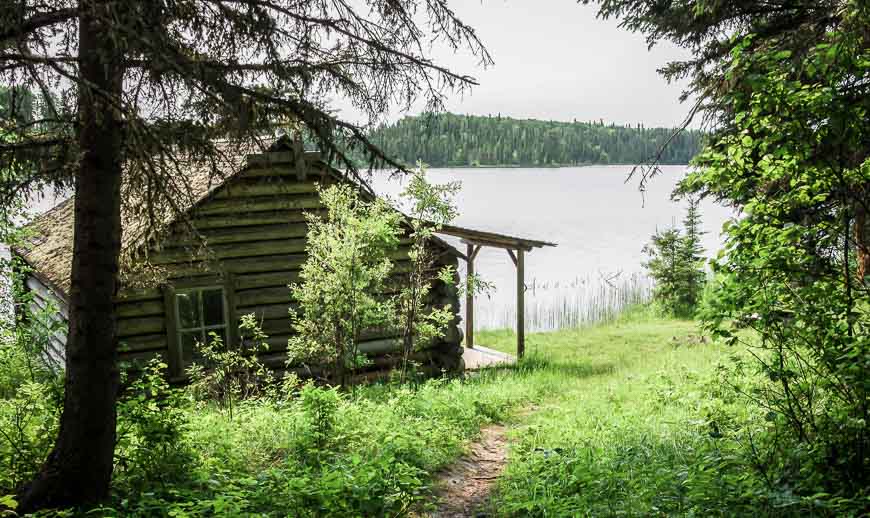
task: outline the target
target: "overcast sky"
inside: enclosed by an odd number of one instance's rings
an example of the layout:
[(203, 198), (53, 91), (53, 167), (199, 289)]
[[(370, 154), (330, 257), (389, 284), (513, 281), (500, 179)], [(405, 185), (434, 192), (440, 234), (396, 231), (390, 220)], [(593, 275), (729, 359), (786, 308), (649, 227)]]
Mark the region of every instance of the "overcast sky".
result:
[[(687, 52), (670, 45), (658, 45), (649, 51), (642, 35), (630, 33), (617, 27), (617, 21), (596, 19), (596, 6), (578, 5), (575, 0), (453, 0), (450, 5), (464, 21), (474, 27), (494, 58), (495, 65), (485, 70), (478, 68), (472, 56), (435, 51), (432, 56), (455, 71), (475, 76), (480, 84), (466, 97), (452, 96), (446, 108), (451, 112), (483, 115), (499, 113), (515, 117), (560, 120), (604, 120), (610, 122), (672, 127), (678, 125), (685, 117), (689, 107), (677, 101), (683, 85), (668, 84), (656, 71), (670, 60), (684, 57)], [(390, 119), (402, 115), (393, 113)]]

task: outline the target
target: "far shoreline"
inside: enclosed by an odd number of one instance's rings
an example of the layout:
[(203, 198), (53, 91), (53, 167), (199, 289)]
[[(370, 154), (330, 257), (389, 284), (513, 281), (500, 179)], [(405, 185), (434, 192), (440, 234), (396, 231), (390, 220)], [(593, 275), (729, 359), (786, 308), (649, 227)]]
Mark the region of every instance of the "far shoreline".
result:
[[(423, 164), (426, 170), (453, 169), (488, 169), (492, 168), (507, 169), (550, 169), (573, 168), (613, 166), (641, 166), (645, 164), (625, 163), (611, 163), (605, 164), (591, 163), (593, 164), (561, 165), (479, 165), (431, 166)], [(672, 164), (656, 164), (659, 166), (680, 166), (687, 167), (692, 164)]]

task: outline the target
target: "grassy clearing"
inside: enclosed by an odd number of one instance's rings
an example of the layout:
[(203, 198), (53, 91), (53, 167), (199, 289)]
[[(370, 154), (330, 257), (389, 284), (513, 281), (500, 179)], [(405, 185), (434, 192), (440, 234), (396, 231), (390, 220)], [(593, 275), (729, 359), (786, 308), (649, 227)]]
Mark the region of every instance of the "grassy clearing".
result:
[[(728, 352), (719, 346), (699, 342), (693, 322), (658, 319), (635, 313), (614, 323), (586, 329), (530, 334), (528, 359), (515, 368), (482, 371), (463, 381), (434, 380), (415, 387), (370, 386), (348, 395), (309, 387), (299, 397), (283, 403), (260, 401), (243, 406), (232, 421), (212, 407), (189, 408), (185, 442), (195, 446), (184, 480), (176, 480), (164, 489), (151, 487), (142, 497), (120, 499), (115, 509), (119, 515), (176, 514), (180, 516), (219, 515), (253, 515), (282, 516), (291, 508), (299, 516), (401, 516), (431, 506), (432, 475), (460, 455), (488, 422), (514, 420), (510, 461), (500, 482), (494, 505), (497, 516), (552, 516), (673, 513), (730, 509), (710, 480), (698, 476), (697, 469), (711, 453), (711, 439), (704, 419), (705, 405), (714, 405), (707, 390), (717, 364)], [(509, 352), (515, 347), (512, 332), (483, 332), (478, 335), (479, 343)], [(535, 407), (535, 412), (514, 418), (523, 407)], [(716, 505), (702, 506), (706, 498)]]
[[(747, 410), (743, 402), (729, 401), (717, 376), (717, 366), (735, 352), (697, 336), (694, 322), (661, 320), (636, 315), (613, 324), (584, 330), (534, 334), (529, 337), (529, 351), (549, 360), (547, 370), (563, 373), (559, 394), (546, 402), (514, 431), (509, 462), (500, 483), (494, 504), (497, 516), (672, 515), (740, 515), (760, 512), (759, 488), (740, 456), (737, 442), (728, 436), (729, 423), (745, 422)], [(483, 332), (476, 339), (480, 343), (509, 353), (515, 348), (513, 332)], [(773, 502), (764, 514), (786, 514), (787, 508), (777, 510)]]
[[(530, 334), (527, 359), (518, 366), (482, 371), (461, 380), (433, 380), (416, 386), (376, 385), (346, 393), (306, 386), (290, 398), (267, 398), (243, 403), (232, 418), (213, 406), (195, 403), (180, 393), (182, 403), (171, 412), (148, 403), (135, 407), (139, 433), (118, 448), (122, 459), (115, 471), (114, 499), (98, 513), (102, 516), (404, 516), (431, 508), (433, 475), (461, 455), (488, 422), (512, 423), (510, 461), (496, 488), (495, 516), (539, 516), (684, 514), (736, 514), (750, 498), (733, 494), (734, 484), (721, 482), (730, 453), (711, 437), (710, 417), (720, 411), (714, 367), (731, 351), (698, 340), (693, 322), (656, 319), (636, 313), (613, 323), (588, 329)], [(508, 332), (483, 332), (477, 338), (481, 344), (510, 352), (515, 338)], [(181, 423), (180, 434), (161, 439), (168, 422)], [(732, 472), (743, 468), (735, 459)]]

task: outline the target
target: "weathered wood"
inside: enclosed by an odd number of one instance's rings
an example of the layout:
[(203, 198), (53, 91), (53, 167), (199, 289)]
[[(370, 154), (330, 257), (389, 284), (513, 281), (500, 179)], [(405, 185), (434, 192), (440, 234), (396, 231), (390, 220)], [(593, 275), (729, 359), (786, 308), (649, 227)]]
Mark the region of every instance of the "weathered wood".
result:
[(318, 186), (316, 182), (310, 181), (300, 182), (295, 180), (291, 181), (277, 177), (261, 177), (262, 179), (252, 181), (248, 179), (240, 179), (229, 184), (214, 193), (213, 199), (239, 198), (257, 196), (298, 194), (313, 194), (317, 192)]
[(161, 292), (158, 288), (124, 288), (115, 299), (116, 303), (122, 303), (147, 300), (152, 299), (161, 299), (163, 296)]
[(166, 286), (163, 290), (166, 324), (166, 332), (168, 349), (166, 357), (170, 375), (173, 376), (180, 376), (182, 372), (180, 345), (178, 341), (178, 325), (175, 307), (175, 289), (171, 286)]
[(516, 251), (517, 259), (516, 269), (517, 277), (517, 358), (523, 358), (525, 346), (525, 330), (524, 307), (524, 297), (525, 293), (524, 276), (524, 252), (521, 248)]
[(289, 312), (290, 308), (296, 308), (299, 306), (294, 303), (282, 303), (267, 305), (262, 305), (243, 308), (239, 308), (237, 303), (237, 314), (240, 316), (253, 313), (258, 321), (263, 321), (268, 319), (289, 318)]
[(235, 277), (235, 289), (240, 290), (267, 287), (286, 286), (293, 282), (297, 282), (301, 279), (299, 278), (300, 270), (290, 270), (286, 271), (260, 273), (238, 274)]
[(289, 288), (285, 287), (276, 287), (272, 288), (265, 288), (249, 290), (240, 290), (236, 292), (237, 300), (237, 306), (242, 314), (248, 311), (240, 309), (254, 306), (269, 305), (283, 303), (290, 304), (293, 300)]
[(311, 209), (306, 211), (298, 210), (285, 210), (227, 215), (218, 215), (197, 217), (192, 220), (194, 227), (200, 230), (214, 228), (237, 227), (263, 225), (267, 224), (294, 223), (302, 222), (306, 221), (305, 214), (307, 212), (319, 215), (326, 212), (322, 210)]
[(165, 348), (160, 350), (140, 351), (134, 351), (121, 354), (119, 359), (121, 362), (138, 363), (143, 363), (155, 358), (157, 358), (168, 364), (169, 358), (168, 352)]
[[(266, 240), (297, 238), (303, 238), (307, 236), (308, 228), (305, 223), (280, 223), (276, 224), (236, 227), (226, 227), (218, 229), (204, 229), (198, 231), (209, 245), (213, 245), (229, 243), (237, 243)], [(184, 246), (190, 244), (199, 245), (200, 241), (198, 237), (188, 233), (178, 232), (163, 242), (165, 247)]]
[(292, 334), (292, 323), (288, 312), (285, 316), (277, 318), (264, 319), (260, 321), (260, 329), (266, 334), (270, 336), (274, 335), (277, 336)]
[(212, 275), (216, 272), (223, 272), (239, 274), (279, 271), (285, 271), (300, 268), (306, 259), (306, 254), (284, 254), (244, 258), (229, 258), (218, 261), (205, 262), (197, 261), (173, 264), (169, 273), (171, 279), (195, 276)]
[(152, 334), (165, 332), (165, 319), (163, 315), (156, 317), (134, 318), (118, 319), (117, 324), (117, 334), (119, 338), (128, 337), (138, 335)]
[(201, 248), (193, 249), (184, 247), (178, 248), (169, 248), (153, 253), (149, 259), (152, 264), (157, 265), (188, 262), (207, 259), (211, 257), (220, 260), (224, 259), (300, 253), (305, 251), (307, 239), (281, 239), (277, 240), (260, 241), (242, 244), (227, 244), (210, 246), (206, 249)]
[(235, 198), (216, 200), (206, 204), (196, 210), (196, 215), (228, 214), (240, 214), (246, 212), (257, 212), (294, 209), (301, 210), (323, 208), (318, 196), (304, 195), (286, 195), (284, 196), (264, 196), (240, 199)]
[(240, 331), (237, 324), (239, 320), (237, 295), (235, 289), (236, 279), (235, 274), (230, 273), (226, 275), (224, 285), (224, 294), (226, 306), (227, 326), (227, 339), (230, 345), (235, 346), (239, 344), (240, 338)]
[(125, 354), (133, 352), (147, 351), (167, 349), (168, 345), (167, 337), (166, 333), (160, 333), (151, 335), (144, 335), (129, 337), (119, 340), (119, 351), (122, 358)]
[(474, 244), (467, 244), (467, 258), (466, 303), (466, 323), (465, 321), (466, 334), (465, 338), (467, 348), (474, 348), (474, 298), (473, 281), (475, 273), (474, 268), (474, 261), (476, 253)]
[(45, 308), (47, 303), (52, 303), (65, 321), (68, 320), (68, 309), (67, 305), (61, 297), (56, 294), (53, 290), (49, 288), (36, 277), (30, 274), (25, 282), (27, 288), (35, 293), (44, 303), (41, 307)]
[(162, 315), (164, 311), (164, 305), (162, 300), (158, 299), (147, 299), (142, 301), (132, 302), (116, 303), (116, 313), (119, 318), (142, 317)]

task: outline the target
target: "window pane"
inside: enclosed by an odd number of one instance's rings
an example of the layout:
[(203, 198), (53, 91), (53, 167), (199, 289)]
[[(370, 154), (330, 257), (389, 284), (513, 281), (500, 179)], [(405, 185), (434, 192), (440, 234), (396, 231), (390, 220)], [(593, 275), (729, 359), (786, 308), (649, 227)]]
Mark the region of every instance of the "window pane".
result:
[(197, 298), (197, 292), (191, 292), (189, 293), (180, 293), (176, 295), (176, 302), (178, 309), (179, 320), (178, 324), (180, 328), (185, 329), (200, 327), (201, 325), (199, 317), (199, 306)]
[(211, 290), (206, 290), (202, 292), (204, 317), (204, 325), (209, 326), (224, 324), (224, 314), (223, 293), (221, 289), (215, 289)]
[(181, 353), (182, 366), (186, 368), (195, 358), (199, 358), (199, 355), (197, 351), (197, 343), (202, 341), (202, 336), (200, 331), (195, 331), (193, 332), (189, 332), (181, 333), (180, 338)]

